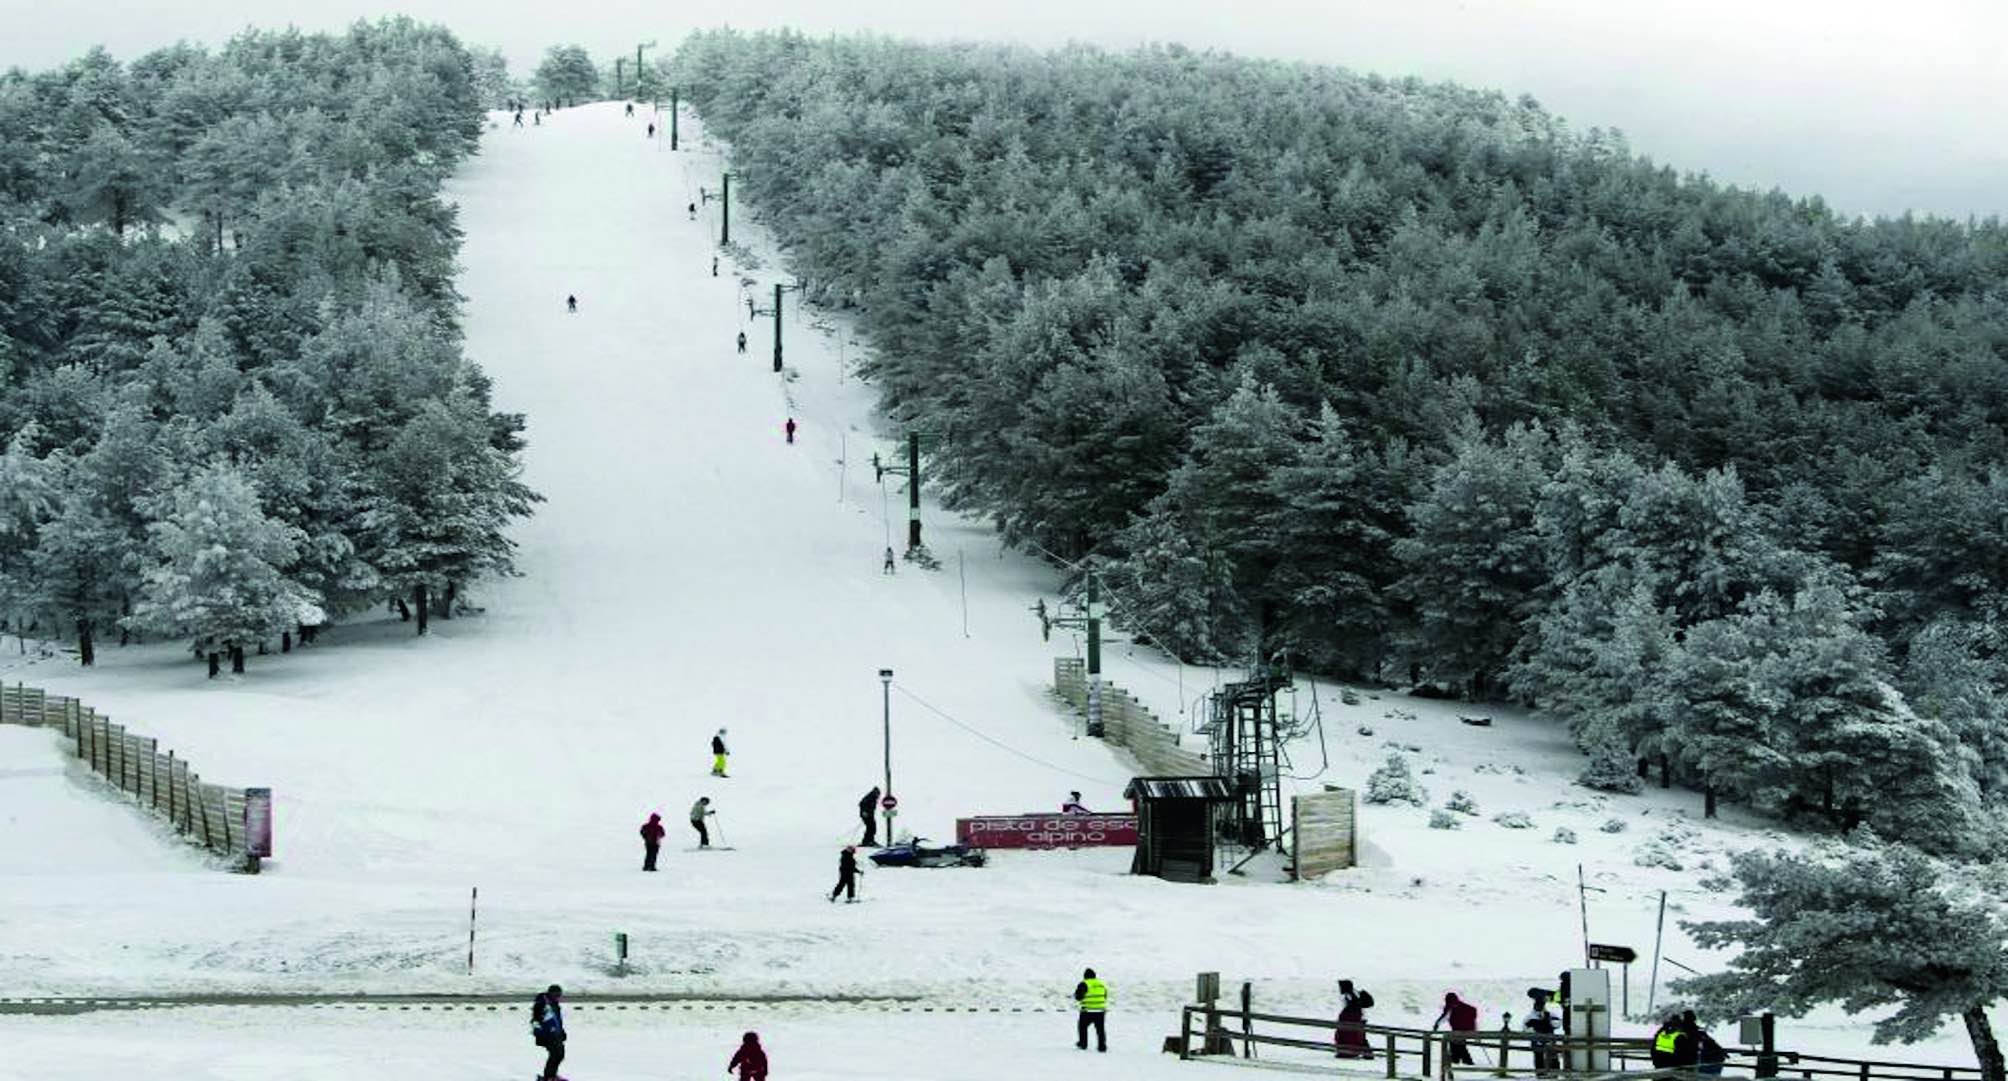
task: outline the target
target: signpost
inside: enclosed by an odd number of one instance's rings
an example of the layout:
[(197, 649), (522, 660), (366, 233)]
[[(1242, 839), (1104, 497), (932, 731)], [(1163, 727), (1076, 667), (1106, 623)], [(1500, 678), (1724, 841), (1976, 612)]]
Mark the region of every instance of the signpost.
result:
[(1619, 945), (1590, 943), (1587, 948), (1588, 957), (1593, 964), (1606, 962), (1620, 964), (1623, 984), (1621, 991), (1621, 1001), (1620, 1008), (1623, 1015), (1629, 1017), (1629, 964), (1637, 958), (1637, 952), (1631, 947)]
[(624, 932), (615, 932), (614, 941), (617, 964), (617, 974), (622, 976), (626, 974), (626, 967), (629, 950), (629, 936)]

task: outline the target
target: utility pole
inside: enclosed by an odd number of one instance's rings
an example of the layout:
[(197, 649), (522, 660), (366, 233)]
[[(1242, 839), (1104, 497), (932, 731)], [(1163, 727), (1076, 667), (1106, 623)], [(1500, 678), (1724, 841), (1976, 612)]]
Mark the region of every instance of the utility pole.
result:
[[(616, 67), (616, 97), (623, 97), (623, 68), (625, 61), (625, 57), (617, 57), (615, 61)], [(637, 68), (639, 75), (639, 64)]]
[(721, 223), (720, 246), (727, 246), (731, 243), (730, 238), (730, 180), (732, 175), (729, 171), (722, 173), (721, 181)]
[(783, 371), (782, 302), (783, 285), (777, 281), (774, 287), (773, 322), (773, 371), (777, 373)]
[(1088, 681), (1087, 728), (1089, 736), (1102, 737), (1105, 731), (1102, 716), (1101, 645), (1100, 633), (1101, 611), (1098, 594), (1098, 578), (1091, 570), (1087, 577), (1087, 677)]
[(678, 148), (678, 119), (679, 105), (678, 88), (672, 85), (671, 90), (670, 130), (670, 149), (675, 152)]
[[(889, 798), (893, 795), (890, 753), (889, 690), (894, 671), (889, 668), (881, 668), (878, 673), (882, 683), (883, 709), (884, 757), (884, 796)], [(894, 837), (893, 822), (896, 810), (887, 806), (884, 810), (886, 836), (887, 842), (891, 843)]]
[(1105, 730), (1102, 718), (1101, 647), (1101, 622), (1106, 610), (1099, 600), (1098, 578), (1091, 570), (1086, 578), (1086, 605), (1082, 615), (1061, 617), (1047, 615), (1042, 598), (1035, 609), (1042, 624), (1042, 639), (1048, 637), (1053, 626), (1085, 628), (1087, 636), (1087, 691), (1086, 734), (1101, 738)]
[(918, 431), (910, 431), (908, 437), (909, 517), (908, 545), (910, 550), (921, 548), (920, 496), (922, 476), (920, 466), (919, 435)]

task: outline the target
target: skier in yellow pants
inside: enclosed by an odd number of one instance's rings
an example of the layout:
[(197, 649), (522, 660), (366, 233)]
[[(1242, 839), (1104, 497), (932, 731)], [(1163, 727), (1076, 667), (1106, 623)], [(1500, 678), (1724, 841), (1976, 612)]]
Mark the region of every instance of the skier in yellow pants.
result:
[(714, 758), (711, 775), (723, 777), (727, 775), (728, 752), (724, 739), (726, 728), (720, 728), (717, 733), (712, 739), (711, 746)]

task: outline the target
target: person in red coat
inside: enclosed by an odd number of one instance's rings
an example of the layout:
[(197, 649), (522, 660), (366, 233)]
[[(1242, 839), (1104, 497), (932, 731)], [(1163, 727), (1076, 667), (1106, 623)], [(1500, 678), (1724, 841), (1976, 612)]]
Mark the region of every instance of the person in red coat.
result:
[(662, 840), (665, 834), (665, 829), (661, 822), (660, 813), (652, 813), (645, 824), (639, 830), (645, 846), (645, 855), (643, 869), (646, 873), (658, 870), (656, 864)]
[(737, 1070), (742, 1081), (766, 1081), (768, 1073), (767, 1059), (756, 1032), (746, 1032), (742, 1044), (728, 1063), (727, 1074)]
[[(1432, 1030), (1448, 1021), (1450, 1030), (1454, 1033), (1466, 1033), (1475, 1032), (1477, 1028), (1478, 1012), (1475, 1006), (1462, 1000), (1454, 993), (1446, 993), (1443, 1009), (1432, 1026)], [(1472, 1065), (1472, 1059), (1465, 1039), (1453, 1036), (1447, 1040), (1450, 1063), (1458, 1065)]]

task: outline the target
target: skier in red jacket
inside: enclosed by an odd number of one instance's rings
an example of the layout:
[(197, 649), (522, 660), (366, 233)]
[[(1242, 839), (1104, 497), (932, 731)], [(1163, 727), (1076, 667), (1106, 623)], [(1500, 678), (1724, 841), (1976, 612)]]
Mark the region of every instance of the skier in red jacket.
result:
[(742, 1081), (766, 1081), (768, 1073), (767, 1059), (756, 1032), (746, 1032), (742, 1044), (731, 1059), (727, 1069), (728, 1075), (737, 1069)]
[[(1453, 992), (1445, 995), (1443, 1009), (1432, 1026), (1433, 1030), (1448, 1020), (1450, 1030), (1454, 1033), (1467, 1033), (1477, 1031), (1478, 1013), (1476, 1006), (1462, 1000)], [(1459, 1065), (1473, 1065), (1466, 1039), (1453, 1036), (1447, 1040), (1450, 1062)]]
[(656, 864), (661, 843), (666, 832), (659, 813), (652, 813), (645, 824), (639, 830), (645, 846), (645, 857), (642, 869), (647, 872), (653, 872), (657, 870)]

